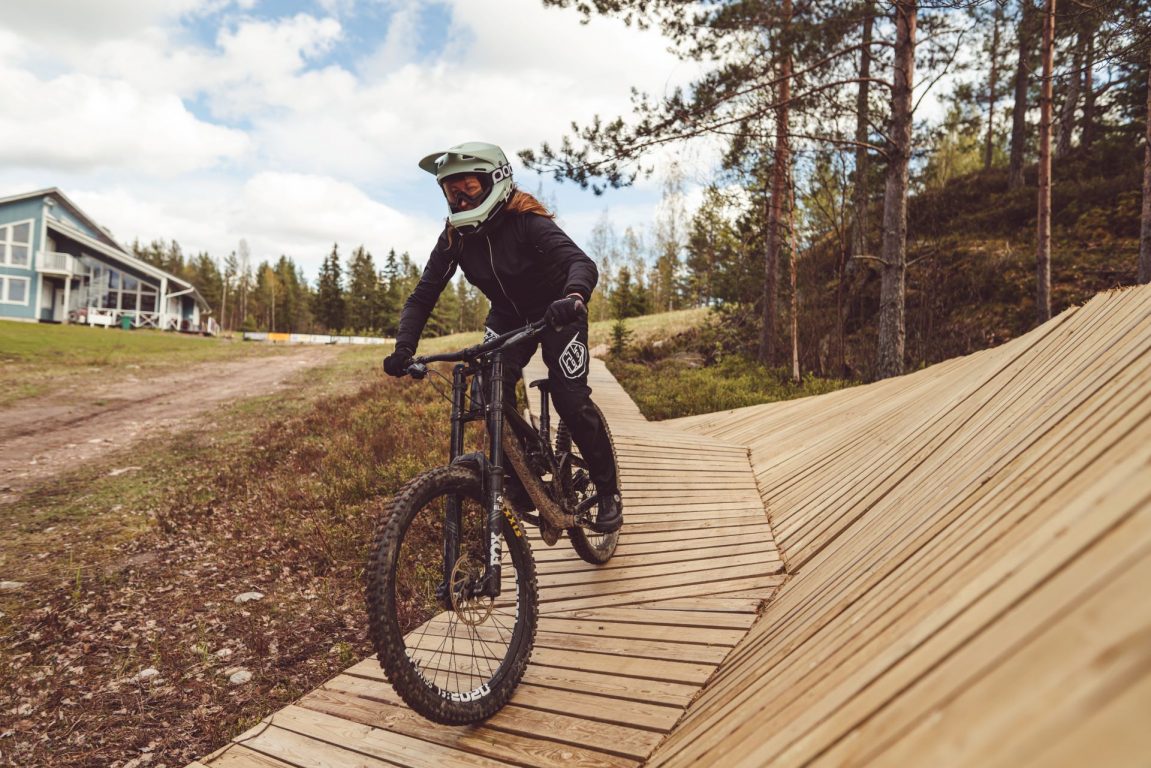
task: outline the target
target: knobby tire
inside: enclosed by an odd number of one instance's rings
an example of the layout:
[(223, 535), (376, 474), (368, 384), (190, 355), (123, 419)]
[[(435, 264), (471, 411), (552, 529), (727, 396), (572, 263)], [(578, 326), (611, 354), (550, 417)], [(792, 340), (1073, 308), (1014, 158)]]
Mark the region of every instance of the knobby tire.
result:
[[(590, 564), (599, 565), (607, 563), (614, 555), (620, 536), (620, 530), (607, 534), (599, 534), (592, 530), (578, 526), (568, 529), (568, 536), (574, 550), (581, 559)], [(573, 445), (568, 427), (561, 421), (556, 431), (556, 451), (570, 451)], [(596, 409), (604, 426), (612, 452), (612, 458), (616, 465), (617, 483), (619, 477), (618, 460), (610, 430), (606, 419), (596, 404), (591, 404)], [(581, 470), (587, 472), (586, 463), (581, 457), (573, 457), (571, 468), (573, 475)], [(596, 492), (593, 482), (591, 489), (592, 493)], [(598, 509), (593, 517), (598, 516)]]
[(453, 725), (475, 723), (491, 716), (505, 705), (524, 675), (533, 646), (538, 616), (538, 592), (534, 562), (522, 527), (503, 521), (501, 592), (488, 615), (453, 610), (436, 602), (435, 589), (442, 581), (443, 545), (442, 527), (446, 500), (455, 494), (461, 498), (462, 518), (460, 539), (461, 563), (481, 566), (485, 560), (483, 527), (485, 514), (479, 475), (470, 467), (455, 465), (430, 470), (413, 479), (393, 498), (377, 524), (369, 562), (366, 590), (370, 635), (382, 668), (399, 696), (415, 711), (434, 722)]

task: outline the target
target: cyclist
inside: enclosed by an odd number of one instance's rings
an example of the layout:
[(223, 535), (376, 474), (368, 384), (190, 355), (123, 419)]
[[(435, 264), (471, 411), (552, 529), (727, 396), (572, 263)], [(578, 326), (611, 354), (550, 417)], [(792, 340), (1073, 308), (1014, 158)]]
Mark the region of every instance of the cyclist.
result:
[[(556, 225), (553, 215), (537, 199), (514, 187), (510, 163), (498, 145), (470, 141), (424, 157), (418, 165), (437, 179), (451, 213), (417, 285), (403, 306), (394, 352), (383, 361), (388, 375), (403, 376), (427, 321), (439, 297), (457, 269), (490, 300), (491, 309), (484, 324), (487, 339), (544, 317), (549, 325), (539, 338), (547, 368), (551, 398), (586, 461), (599, 495), (598, 514), (591, 527), (600, 534), (618, 530), (622, 524), (622, 506), (610, 439), (602, 415), (591, 399), (588, 383), (588, 326), (586, 306), (599, 276), (594, 262)], [(535, 351), (535, 344), (521, 344), (505, 357), (509, 378), (506, 401), (514, 404), (514, 382)], [(532, 507), (522, 487), (510, 472), (506, 492), (512, 504), (524, 510)]]

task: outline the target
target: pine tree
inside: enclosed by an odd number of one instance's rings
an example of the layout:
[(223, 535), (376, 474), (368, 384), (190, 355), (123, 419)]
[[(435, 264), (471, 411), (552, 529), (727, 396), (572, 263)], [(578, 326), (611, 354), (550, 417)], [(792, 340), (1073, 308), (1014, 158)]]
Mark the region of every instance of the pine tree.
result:
[(377, 295), (380, 291), (379, 280), (372, 255), (361, 245), (353, 253), (348, 266), (348, 284), (345, 296), (346, 325), (358, 333), (370, 333), (379, 329), (381, 324), (376, 314), (378, 307)]
[(319, 274), (313, 309), (316, 320), (329, 332), (337, 332), (345, 328), (345, 310), (342, 283), (342, 272), (338, 252), (338, 245), (333, 245), (333, 249), (323, 262)]

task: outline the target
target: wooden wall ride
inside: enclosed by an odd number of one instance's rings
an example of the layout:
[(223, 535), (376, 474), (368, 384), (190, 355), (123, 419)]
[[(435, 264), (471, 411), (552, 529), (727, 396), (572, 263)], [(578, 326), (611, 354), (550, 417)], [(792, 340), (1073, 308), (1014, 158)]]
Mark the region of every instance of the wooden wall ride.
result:
[(750, 446), (759, 486), (792, 576), (676, 729), (654, 754), (649, 765), (828, 766), (1145, 766), (1151, 764), (1151, 453), (1151, 287), (1105, 294), (1009, 344), (890, 381), (811, 399), (681, 420), (675, 426)]

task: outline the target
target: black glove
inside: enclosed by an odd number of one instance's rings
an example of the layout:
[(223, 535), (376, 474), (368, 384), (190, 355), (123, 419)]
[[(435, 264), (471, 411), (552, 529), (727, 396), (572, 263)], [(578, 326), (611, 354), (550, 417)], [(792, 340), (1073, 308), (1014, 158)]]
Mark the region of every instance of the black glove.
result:
[(548, 324), (555, 328), (559, 328), (570, 324), (579, 319), (587, 316), (587, 310), (582, 298), (577, 295), (570, 295), (562, 299), (552, 302), (547, 309), (544, 317)]
[(397, 346), (396, 350), (390, 355), (385, 358), (383, 364), (384, 369), (387, 374), (394, 377), (402, 377), (406, 375), (408, 366), (415, 351), (407, 346)]

